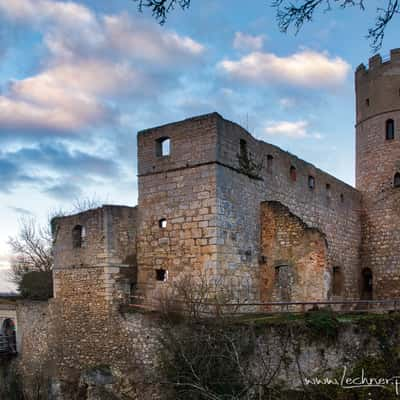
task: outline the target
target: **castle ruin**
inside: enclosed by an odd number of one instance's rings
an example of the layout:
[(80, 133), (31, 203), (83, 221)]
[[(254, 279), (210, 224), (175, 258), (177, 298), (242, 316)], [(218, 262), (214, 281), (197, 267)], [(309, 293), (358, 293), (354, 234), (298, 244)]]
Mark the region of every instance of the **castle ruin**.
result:
[[(55, 399), (70, 399), (58, 395), (81, 380), (83, 371), (89, 368), (107, 365), (119, 371), (119, 377), (131, 377), (139, 371), (139, 380), (157, 381), (160, 324), (145, 313), (122, 313), (120, 306), (130, 302), (132, 294), (152, 299), (170, 283), (178, 282), (188, 276), (205, 276), (216, 281), (222, 278), (224, 286), (242, 303), (303, 302), (360, 299), (398, 299), (400, 274), (400, 49), (391, 50), (390, 60), (385, 61), (378, 55), (370, 58), (368, 69), (363, 64), (356, 69), (356, 189), (276, 146), (256, 139), (242, 127), (214, 113), (138, 132), (138, 173), (139, 195), (137, 207), (107, 205), (73, 215), (52, 219), (54, 247), (54, 298), (46, 302), (10, 301), (0, 303), (0, 321), (13, 320), (16, 324), (17, 363), (24, 377), (34, 376), (37, 371), (48, 371)], [(353, 343), (357, 360), (361, 340)], [(151, 392), (147, 398), (164, 398)], [(310, 374), (317, 368), (308, 363)], [(342, 358), (334, 360), (341, 365)]]
[(81, 283), (86, 289), (93, 287), (110, 304), (126, 298), (135, 287), (150, 297), (167, 282), (177, 281), (184, 276), (206, 273), (211, 277), (223, 277), (232, 292), (245, 301), (321, 301), (331, 299), (378, 299), (398, 297), (399, 263), (400, 152), (400, 73), (400, 50), (391, 50), (390, 60), (383, 62), (379, 55), (370, 58), (368, 70), (363, 64), (356, 70), (356, 189), (310, 164), (275, 146), (256, 139), (238, 124), (226, 120), (217, 113), (208, 114), (138, 132), (138, 175), (139, 195), (137, 207), (106, 206), (78, 214), (53, 220), (55, 261), (54, 271), (55, 297), (73, 298)]

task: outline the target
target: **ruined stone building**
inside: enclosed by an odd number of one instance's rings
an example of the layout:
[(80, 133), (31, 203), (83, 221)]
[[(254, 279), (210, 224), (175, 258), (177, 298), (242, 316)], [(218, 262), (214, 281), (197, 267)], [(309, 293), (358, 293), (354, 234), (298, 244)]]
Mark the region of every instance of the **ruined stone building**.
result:
[(379, 55), (371, 57), (368, 68), (361, 64), (356, 71), (356, 188), (352, 187), (309, 163), (275, 146), (256, 139), (247, 130), (215, 113), (200, 116), (142, 131), (137, 135), (139, 196), (137, 207), (107, 206), (53, 220), (55, 264), (54, 268), (55, 298), (61, 298), (67, 303), (79, 299), (97, 309), (99, 302), (104, 302), (105, 307), (125, 301), (132, 289), (138, 288), (149, 297), (167, 282), (176, 282), (184, 276), (204, 274), (214, 279), (223, 277), (224, 284), (241, 300), (276, 301), (314, 301), (332, 299), (362, 299), (398, 297), (400, 270), (400, 50), (391, 50), (391, 59), (383, 62)]
[[(24, 379), (36, 382), (37, 372), (48, 374), (54, 399), (72, 400), (78, 397), (60, 396), (84, 378), (87, 370), (99, 366), (108, 366), (119, 379), (128, 381), (117, 390), (133, 390), (131, 382), (159, 382), (159, 350), (164, 329), (153, 313), (142, 313), (131, 307), (119, 307), (129, 301), (133, 293), (153, 299), (172, 283), (185, 282), (186, 277), (205, 278), (217, 283), (242, 302), (304, 301), (399, 298), (400, 269), (400, 49), (391, 51), (390, 59), (384, 62), (379, 55), (370, 59), (368, 69), (363, 64), (356, 69), (356, 189), (278, 147), (258, 140), (240, 126), (214, 113), (142, 131), (138, 135), (138, 171), (139, 197), (137, 207), (106, 205), (70, 216), (55, 218), (52, 222), (54, 245), (54, 298), (47, 301), (0, 300), (0, 353), (8, 343), (7, 330), (14, 322), (18, 355), (15, 360)], [(327, 359), (336, 360), (334, 368), (343, 367), (343, 356), (335, 358), (339, 347), (346, 355), (355, 349), (354, 360), (364, 351), (365, 338), (348, 342), (345, 347), (333, 346)], [(301, 361), (313, 375), (320, 362), (320, 347), (311, 359), (308, 350)], [(150, 394), (123, 398), (164, 399), (152, 393), (154, 386), (146, 384)]]

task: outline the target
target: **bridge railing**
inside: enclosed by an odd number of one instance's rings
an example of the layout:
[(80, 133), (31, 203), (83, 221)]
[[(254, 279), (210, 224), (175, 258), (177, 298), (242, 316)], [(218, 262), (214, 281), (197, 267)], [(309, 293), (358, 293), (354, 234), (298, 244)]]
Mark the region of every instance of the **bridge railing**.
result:
[(328, 309), (341, 313), (376, 313), (400, 311), (400, 299), (366, 300), (340, 300), (322, 301), (294, 302), (264, 302), (222, 303), (215, 301), (184, 301), (176, 299), (168, 299), (168, 305), (162, 302), (166, 299), (149, 298), (139, 295), (133, 295), (129, 307), (144, 310), (153, 311), (162, 310), (166, 307), (172, 310), (175, 309), (184, 313), (196, 310), (201, 314), (226, 315), (233, 315), (255, 313), (271, 314), (278, 313), (302, 313), (313, 310)]

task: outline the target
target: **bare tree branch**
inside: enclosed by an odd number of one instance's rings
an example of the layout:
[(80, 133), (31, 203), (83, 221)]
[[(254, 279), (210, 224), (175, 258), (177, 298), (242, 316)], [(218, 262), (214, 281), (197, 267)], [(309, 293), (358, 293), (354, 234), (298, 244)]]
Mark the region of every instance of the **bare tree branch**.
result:
[(191, 0), (132, 0), (138, 3), (138, 9), (142, 12), (144, 7), (151, 8), (153, 17), (161, 23), (159, 24), (164, 24), (167, 18), (167, 14), (173, 10), (177, 6), (184, 10), (185, 9), (189, 8)]
[[(334, 8), (343, 9), (349, 7), (356, 7), (363, 11), (364, 9), (364, 0), (272, 0), (272, 7), (276, 9), (276, 16), (279, 28), (282, 32), (286, 33), (290, 27), (294, 27), (296, 35), (305, 23), (312, 21), (316, 12), (319, 11), (325, 12), (330, 11)], [(370, 41), (370, 45), (373, 51), (379, 50), (382, 46), (386, 28), (396, 14), (400, 13), (400, 9), (399, 0), (387, 0), (386, 6), (377, 8), (376, 13), (377, 15), (375, 25), (369, 29), (367, 37)], [(132, 0), (138, 4), (138, 9), (142, 12), (144, 8), (150, 8), (153, 16), (162, 26), (165, 22), (169, 13), (174, 10), (177, 6), (183, 10), (189, 8), (191, 4), (191, 0)]]
[(382, 46), (386, 28), (395, 15), (399, 13), (400, 11), (398, 0), (389, 0), (386, 8), (377, 8), (377, 17), (376, 22), (374, 27), (369, 29), (368, 37), (371, 41), (371, 46), (374, 51), (379, 50)]
[(10, 278), (14, 283), (19, 284), (26, 273), (35, 271), (44, 272), (51, 271), (53, 263), (53, 258), (51, 249), (52, 245), (52, 238), (50, 228), (44, 228), (39, 226), (33, 218), (24, 218), (20, 220), (20, 229), (17, 236), (9, 238), (8, 243), (13, 253)]

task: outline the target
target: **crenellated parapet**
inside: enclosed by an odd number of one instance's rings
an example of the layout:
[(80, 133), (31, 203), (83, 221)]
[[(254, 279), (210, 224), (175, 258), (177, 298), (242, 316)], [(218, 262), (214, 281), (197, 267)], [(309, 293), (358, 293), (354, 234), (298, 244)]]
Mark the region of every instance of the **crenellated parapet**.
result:
[(385, 113), (400, 109), (400, 48), (391, 50), (389, 58), (383, 58), (379, 53), (369, 59), (368, 68), (362, 63), (357, 68), (355, 74), (356, 96), (356, 123), (358, 124), (372, 117)]

